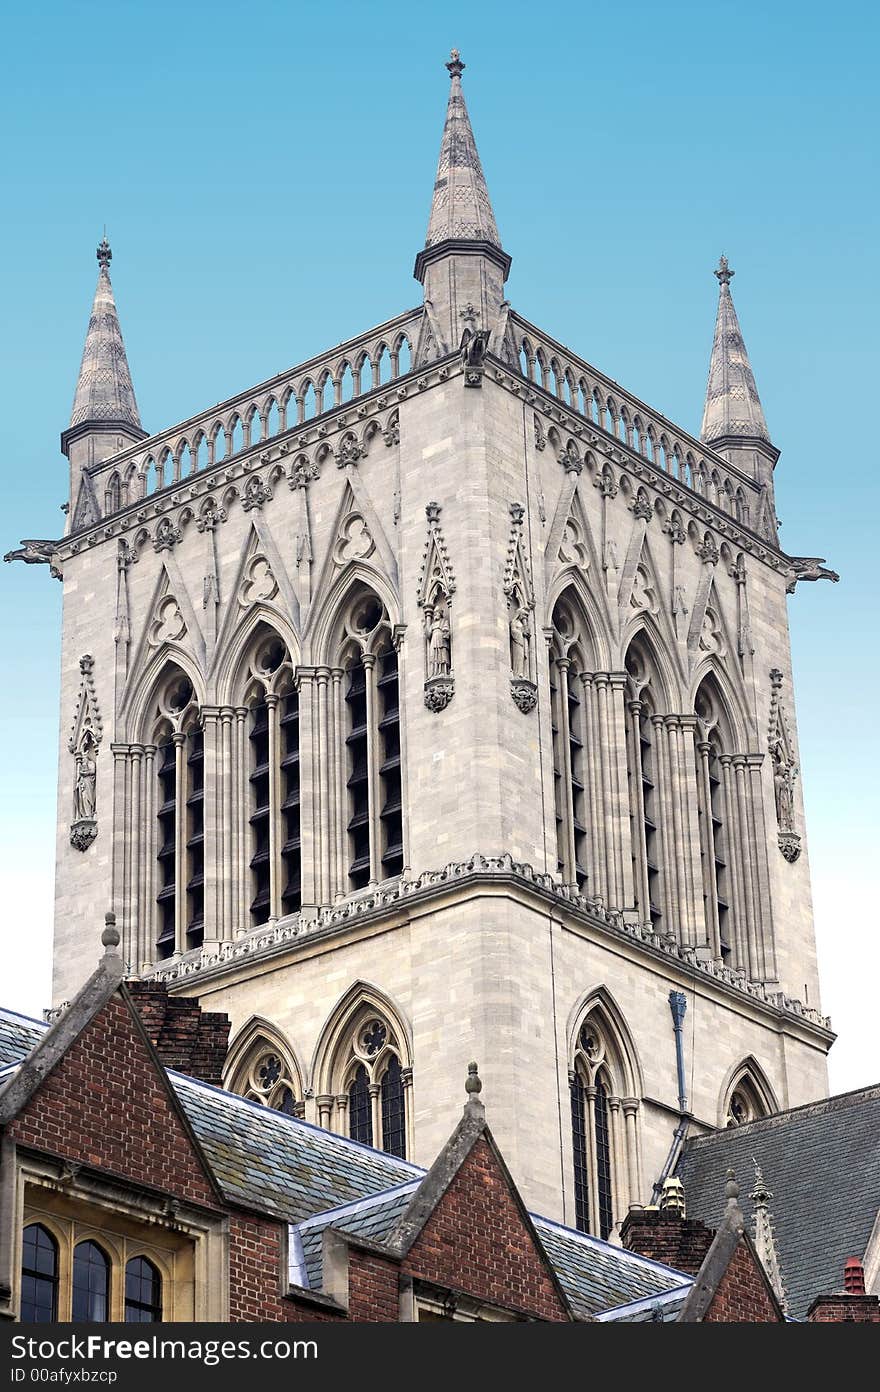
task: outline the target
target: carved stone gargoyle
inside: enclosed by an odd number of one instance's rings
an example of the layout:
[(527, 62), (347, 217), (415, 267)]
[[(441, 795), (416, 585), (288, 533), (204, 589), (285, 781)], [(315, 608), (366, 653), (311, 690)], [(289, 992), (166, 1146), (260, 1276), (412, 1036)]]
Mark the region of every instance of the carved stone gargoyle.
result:
[(488, 350), (490, 331), (482, 329), (476, 330), (466, 327), (463, 332), (460, 345), (460, 357), (464, 372), (464, 383), (466, 387), (481, 387), (486, 355)]
[(838, 573), (825, 567), (823, 558), (797, 557), (791, 557), (789, 566), (786, 572), (787, 578), (786, 593), (794, 593), (798, 583), (802, 581), (816, 581), (824, 579), (837, 583), (840, 578)]

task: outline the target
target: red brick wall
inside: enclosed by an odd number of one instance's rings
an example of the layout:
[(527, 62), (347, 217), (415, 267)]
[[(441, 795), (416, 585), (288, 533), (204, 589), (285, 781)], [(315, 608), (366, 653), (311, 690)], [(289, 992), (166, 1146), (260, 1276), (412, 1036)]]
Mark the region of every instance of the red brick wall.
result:
[(222, 1084), (222, 1074), (227, 1051), (230, 1020), (225, 1014), (203, 1011), (195, 998), (169, 997), (165, 983), (132, 981), (127, 984), (146, 1030), (164, 1065), (218, 1086)]
[(399, 1279), (400, 1267), (397, 1261), (384, 1259), (376, 1255), (350, 1249), (349, 1256), (349, 1317), (354, 1322), (395, 1322), (399, 1320)]
[(232, 1214), (230, 1218), (229, 1247), (230, 1322), (337, 1320), (344, 1317), (306, 1302), (281, 1296), (281, 1283), (287, 1286), (286, 1273), (282, 1271), (283, 1225), (277, 1221), (244, 1214)]
[(697, 1220), (677, 1219), (664, 1213), (635, 1210), (626, 1216), (621, 1228), (621, 1241), (624, 1248), (689, 1274), (696, 1274), (705, 1258), (714, 1237), (714, 1232)]
[(568, 1319), (545, 1262), (514, 1201), (505, 1178), (486, 1140), (479, 1138), (401, 1265), (405, 1273), (541, 1319), (558, 1321)]
[(126, 1006), (114, 997), (85, 1028), (9, 1127), (13, 1140), (69, 1160), (106, 1170), (183, 1199), (217, 1208), (216, 1199), (197, 1153), (175, 1110)]
[(850, 1295), (840, 1293), (819, 1296), (810, 1307), (807, 1318), (813, 1322), (867, 1322), (880, 1323), (880, 1301), (875, 1295)]
[(722, 1278), (704, 1318), (704, 1322), (780, 1322), (780, 1316), (767, 1288), (766, 1281), (756, 1264), (758, 1260), (741, 1240)]

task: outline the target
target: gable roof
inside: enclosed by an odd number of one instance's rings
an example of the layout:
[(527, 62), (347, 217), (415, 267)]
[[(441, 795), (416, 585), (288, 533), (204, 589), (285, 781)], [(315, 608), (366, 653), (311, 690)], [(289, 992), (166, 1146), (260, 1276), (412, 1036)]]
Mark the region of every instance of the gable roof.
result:
[(0, 1067), (18, 1064), (37, 1044), (48, 1027), (46, 1023), (0, 1008)]
[(815, 1295), (840, 1288), (845, 1258), (864, 1254), (880, 1206), (880, 1089), (878, 1085), (816, 1102), (751, 1123), (687, 1140), (677, 1168), (687, 1199), (688, 1215), (716, 1228), (722, 1218), (726, 1173), (732, 1168), (742, 1189), (741, 1204), (749, 1231), (753, 1227), (754, 1205), (749, 1195), (756, 1160), (773, 1195), (771, 1206), (780, 1265), (791, 1316), (802, 1319)]

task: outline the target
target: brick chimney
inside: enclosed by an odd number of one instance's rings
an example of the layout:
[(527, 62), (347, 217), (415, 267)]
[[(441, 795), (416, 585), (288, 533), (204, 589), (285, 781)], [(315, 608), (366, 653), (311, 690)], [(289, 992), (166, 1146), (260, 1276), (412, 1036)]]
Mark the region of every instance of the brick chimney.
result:
[(222, 1073), (227, 1051), (230, 1021), (224, 1013), (203, 1012), (196, 998), (169, 997), (166, 984), (154, 981), (128, 981), (127, 987), (140, 1015), (148, 1035), (164, 1065), (217, 1086), (222, 1086)]
[(842, 1293), (818, 1295), (808, 1310), (807, 1319), (813, 1322), (867, 1322), (880, 1324), (880, 1296), (866, 1294), (864, 1268), (860, 1259), (853, 1257), (844, 1262), (844, 1289)]
[(689, 1274), (698, 1272), (715, 1236), (714, 1231), (699, 1221), (683, 1217), (673, 1211), (632, 1207), (621, 1225), (620, 1235), (622, 1244), (626, 1249)]

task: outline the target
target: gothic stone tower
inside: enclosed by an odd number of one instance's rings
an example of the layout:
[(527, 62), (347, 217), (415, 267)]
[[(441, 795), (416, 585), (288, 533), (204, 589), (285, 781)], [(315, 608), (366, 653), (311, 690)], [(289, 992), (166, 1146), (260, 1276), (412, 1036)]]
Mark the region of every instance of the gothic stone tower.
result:
[(49, 561), (64, 587), (55, 982), (59, 1002), (80, 985), (105, 908), (115, 909), (130, 973), (159, 980), (233, 1019), (228, 1084), (255, 1099), (425, 1162), (449, 1132), (445, 1107), (470, 1056), (480, 1057), (500, 1143), (531, 1207), (607, 1235), (633, 1201), (647, 1202), (677, 1135), (822, 1096), (831, 1034), (818, 997), (785, 594), (822, 566), (780, 550), (771, 487), (776, 462), (721, 260), (720, 299), (702, 437), (693, 438), (516, 313), (504, 297), (508, 270), (462, 93), (456, 53), (426, 243), (415, 263), (424, 303), (179, 425), (145, 436), (138, 419), (102, 243), (99, 287), (65, 448), (71, 461), (70, 527), (62, 540), (24, 544), (23, 558)]

